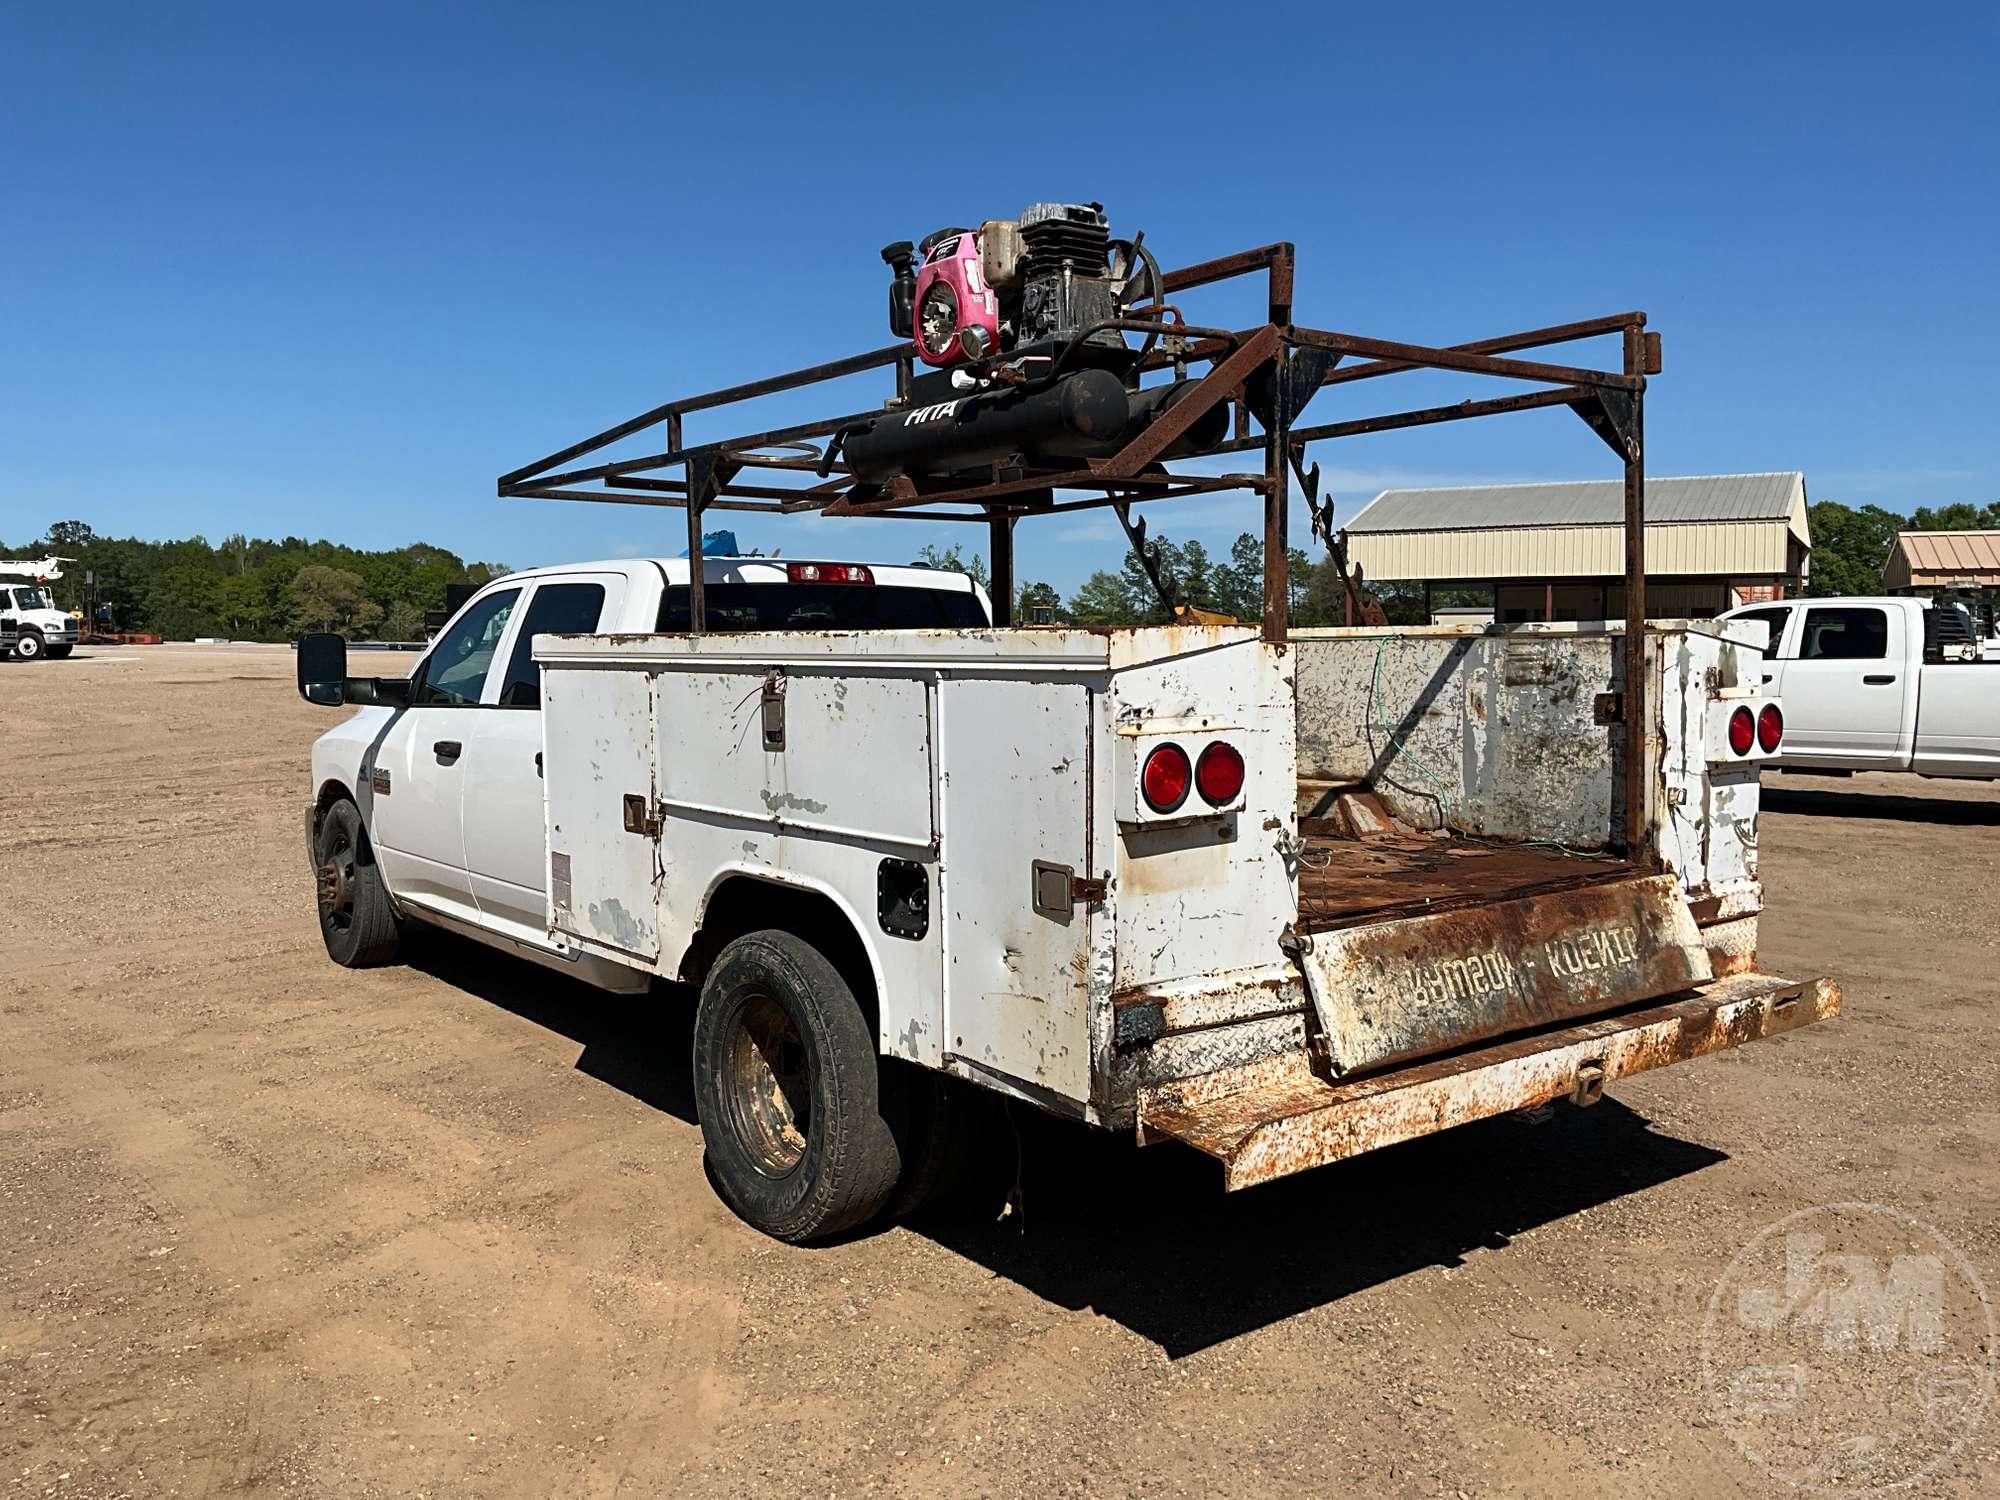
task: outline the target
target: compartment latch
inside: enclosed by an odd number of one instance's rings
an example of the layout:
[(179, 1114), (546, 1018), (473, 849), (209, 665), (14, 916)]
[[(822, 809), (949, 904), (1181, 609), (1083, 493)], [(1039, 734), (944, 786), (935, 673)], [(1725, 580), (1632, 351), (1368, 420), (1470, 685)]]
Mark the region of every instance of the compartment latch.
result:
[(626, 794), (623, 798), (623, 827), (626, 832), (657, 839), (662, 831), (662, 821), (658, 814), (650, 809), (648, 796), (642, 794)]

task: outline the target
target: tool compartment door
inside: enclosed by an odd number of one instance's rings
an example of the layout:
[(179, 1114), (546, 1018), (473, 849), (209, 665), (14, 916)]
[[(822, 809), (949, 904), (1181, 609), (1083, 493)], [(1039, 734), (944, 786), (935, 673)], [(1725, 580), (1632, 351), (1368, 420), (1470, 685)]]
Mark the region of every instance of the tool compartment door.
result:
[[(629, 960), (655, 964), (660, 952), (657, 893), (661, 870), (657, 815), (653, 702), (656, 678), (644, 670), (580, 668), (544, 667), (542, 683), (549, 928)], [(632, 799), (636, 819), (628, 818), (627, 799)]]
[(1090, 905), (1069, 899), (1069, 878), (1102, 874), (1091, 868), (1088, 817), (1091, 692), (1078, 683), (948, 679), (939, 686), (944, 758), (942, 895), (946, 926), (945, 1002), (947, 1051), (976, 1070), (996, 1073), (1080, 1102), (1089, 1095), (1088, 1001)]

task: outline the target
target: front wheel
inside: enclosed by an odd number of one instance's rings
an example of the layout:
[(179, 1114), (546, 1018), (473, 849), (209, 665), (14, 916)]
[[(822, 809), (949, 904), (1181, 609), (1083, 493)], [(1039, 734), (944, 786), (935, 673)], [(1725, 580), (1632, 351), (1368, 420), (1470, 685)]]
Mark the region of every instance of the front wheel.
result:
[(34, 630), (24, 630), (19, 634), (14, 647), (15, 654), (20, 660), (29, 661), (41, 658), (45, 651), (45, 644), (41, 634)]
[(337, 964), (354, 969), (392, 963), (400, 951), (400, 926), (358, 811), (352, 802), (341, 800), (323, 815), (314, 840), (315, 884), (320, 927), (327, 953)]
[(848, 983), (822, 953), (792, 934), (770, 929), (740, 937), (721, 950), (703, 986), (694, 1027), (694, 1089), (710, 1172), (719, 1193), (738, 1216), (769, 1235), (795, 1243), (821, 1239), (864, 1223), (881, 1211), (895, 1187), (901, 1166), (896, 1141), (883, 1114), (877, 1040)]
[(44, 647), (47, 657), (52, 660), (64, 659), (70, 656), (73, 648), (69, 645), (52, 645)]

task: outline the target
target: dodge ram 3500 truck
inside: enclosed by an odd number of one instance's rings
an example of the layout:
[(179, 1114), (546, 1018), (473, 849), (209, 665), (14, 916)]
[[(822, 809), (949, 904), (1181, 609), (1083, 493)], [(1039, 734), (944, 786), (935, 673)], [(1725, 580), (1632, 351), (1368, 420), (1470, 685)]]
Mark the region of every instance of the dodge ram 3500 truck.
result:
[(1762, 670), (1763, 683), (1784, 699), (1784, 741), (1773, 761), (1782, 769), (1832, 772), (1907, 771), (1934, 778), (1992, 779), (2000, 776), (2000, 674), (1981, 656), (1971, 624), (1960, 607), (1917, 598), (1884, 596), (1815, 599), (1741, 607), (1720, 617), (1768, 626), (1771, 640)]
[(666, 979), (696, 990), (692, 1081), (714, 1183), (746, 1221), (787, 1240), (817, 1239), (922, 1201), (964, 1141), (950, 1126), (967, 1087), (1214, 1156), (1232, 1189), (1487, 1116), (1565, 1100), (1588, 1105), (1616, 1078), (1771, 1036), (1836, 1013), (1836, 986), (1757, 968), (1759, 769), (1780, 735), (1781, 711), (1761, 681), (1761, 626), (1654, 623), (1645, 634), (1645, 843), (1625, 848), (1621, 633), (1583, 625), (1319, 630), (1272, 642), (1250, 628), (994, 629), (979, 588), (957, 573), (856, 564), (710, 558), (704, 566), (706, 633), (688, 633), (688, 563), (618, 562), (518, 573), (486, 586), (459, 611), (406, 681), (349, 677), (337, 636), (300, 642), (300, 691), (313, 703), (364, 705), (314, 747), (308, 833), (326, 949), (347, 966), (389, 962), (407, 923), (442, 925), (633, 996)]

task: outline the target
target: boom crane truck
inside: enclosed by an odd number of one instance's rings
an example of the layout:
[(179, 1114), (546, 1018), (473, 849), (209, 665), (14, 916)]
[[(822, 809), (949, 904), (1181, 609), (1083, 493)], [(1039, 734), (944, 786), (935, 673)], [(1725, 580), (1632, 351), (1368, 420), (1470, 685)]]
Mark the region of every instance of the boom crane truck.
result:
[(62, 576), (62, 564), (73, 559), (48, 556), (38, 559), (0, 560), (0, 654), (25, 661), (68, 657), (83, 634), (76, 618), (56, 607), (46, 585)]
[[(407, 679), (352, 678), (337, 636), (301, 642), (298, 685), (308, 701), (359, 709), (314, 746), (306, 831), (326, 950), (347, 966), (390, 962), (410, 924), (445, 926), (648, 1004), (694, 1003), (693, 1085), (712, 1178), (734, 1211), (772, 1236), (809, 1242), (921, 1205), (963, 1160), (966, 1090), (1210, 1154), (1231, 1190), (1473, 1120), (1565, 1100), (1588, 1106), (1622, 1077), (1790, 1032), (1838, 1012), (1834, 982), (1765, 972), (1757, 956), (1759, 767), (1783, 740), (1783, 705), (1762, 684), (1763, 628), (1644, 618), (1642, 401), (1659, 343), (1636, 312), (1438, 348), (1300, 326), (1288, 243), (1163, 272), (1141, 235), (1115, 241), (1098, 205), (1048, 204), (889, 247), (891, 345), (829, 364), (669, 402), (501, 477), (501, 497), (661, 504), (685, 512), (687, 557), (549, 568), (496, 580), (466, 602)], [(1543, 406), (1570, 408), (1625, 467), (1628, 618), (1585, 625), (1290, 630), (1286, 540), (1293, 493), (1341, 556), (1308, 452), (1315, 441)], [(1093, 505), (1111, 507), (1153, 565), (1135, 507), (1247, 491), (1264, 518), (1264, 619), (1126, 629), (1012, 628), (1014, 527)], [(992, 594), (952, 572), (858, 562), (704, 556), (710, 511), (947, 519), (985, 532)], [(1300, 422), (1319, 390), (1414, 369), (1507, 381), (1505, 394), (1312, 426)], [(739, 403), (885, 370), (895, 385), (865, 411), (699, 441), (684, 423)], [(1266, 318), (1248, 329), (1190, 323), (1186, 296), (1246, 276), (1264, 283)], [(1615, 344), (1603, 368), (1521, 356), (1580, 339)], [(602, 451), (651, 429), (664, 450), (607, 460)], [(1233, 453), (1261, 460), (1243, 473), (1175, 464)]]

